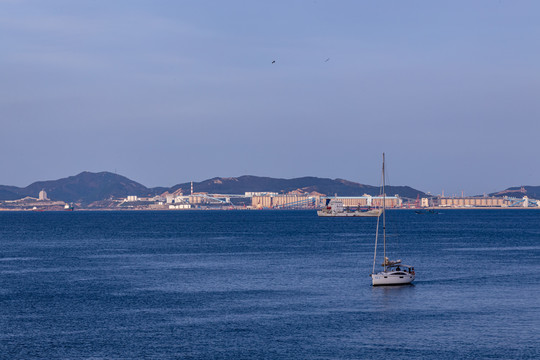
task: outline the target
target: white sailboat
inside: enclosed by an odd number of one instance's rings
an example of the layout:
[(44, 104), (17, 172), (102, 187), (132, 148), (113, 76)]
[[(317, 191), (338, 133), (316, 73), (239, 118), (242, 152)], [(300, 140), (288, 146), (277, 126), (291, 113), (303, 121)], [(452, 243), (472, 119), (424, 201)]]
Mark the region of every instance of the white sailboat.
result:
[(400, 260), (390, 261), (386, 255), (386, 223), (385, 214), (386, 210), (385, 205), (385, 155), (383, 152), (382, 179), (382, 189), (383, 201), (382, 216), (383, 238), (383, 249), (384, 253), (383, 257), (384, 259), (382, 265), (384, 270), (376, 273), (375, 274), (375, 269), (377, 250), (377, 245), (379, 232), (380, 216), (377, 220), (377, 225), (375, 241), (375, 248), (374, 253), (373, 268), (371, 276), (373, 286), (384, 285), (399, 285), (410, 284), (415, 278), (415, 274), (414, 267), (402, 264)]

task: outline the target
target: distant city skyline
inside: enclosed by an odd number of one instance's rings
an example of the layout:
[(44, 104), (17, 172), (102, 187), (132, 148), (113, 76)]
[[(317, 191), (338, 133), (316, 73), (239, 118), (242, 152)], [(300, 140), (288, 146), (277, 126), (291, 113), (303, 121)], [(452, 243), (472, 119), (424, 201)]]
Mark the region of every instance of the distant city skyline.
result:
[(308, 176), (339, 178), (378, 187), (382, 152), (386, 152), (390, 185), (405, 185), (434, 194), (478, 195), (521, 185), (540, 185), (536, 146), (540, 125), (540, 46), (539, 3), (533, 1), (415, 2), (301, 1), (247, 2), (119, 1), (111, 2), (51, 0), (45, 1), (0, 1), (0, 33), (4, 42), (0, 58), (0, 184), (24, 187), (35, 181), (60, 179), (86, 171), (112, 171), (152, 188), (211, 178), (250, 175), (289, 178)]

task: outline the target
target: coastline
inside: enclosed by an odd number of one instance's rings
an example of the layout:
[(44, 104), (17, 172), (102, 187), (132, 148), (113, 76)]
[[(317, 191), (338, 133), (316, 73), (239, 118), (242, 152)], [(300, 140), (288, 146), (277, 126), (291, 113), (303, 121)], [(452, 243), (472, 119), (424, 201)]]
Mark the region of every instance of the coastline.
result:
[[(198, 211), (286, 211), (313, 211), (315, 212), (320, 209), (278, 209), (266, 208), (260, 209), (258, 208), (241, 207), (237, 208), (201, 208), (179, 209), (170, 209), (166, 208), (162, 209), (136, 208), (76, 208), (78, 209), (68, 211), (63, 209), (49, 209), (45, 208), (35, 209), (21, 209), (11, 208), (13, 209), (0, 208), (0, 212), (63, 212), (67, 213), (78, 212), (94, 212), (98, 211), (103, 212), (138, 212), (142, 211), (151, 212), (175, 212)], [(457, 210), (536, 210), (540, 210), (540, 207), (431, 207), (430, 210), (444, 211), (448, 210), (452, 211)], [(427, 210), (427, 208), (387, 208), (386, 211), (416, 211)]]

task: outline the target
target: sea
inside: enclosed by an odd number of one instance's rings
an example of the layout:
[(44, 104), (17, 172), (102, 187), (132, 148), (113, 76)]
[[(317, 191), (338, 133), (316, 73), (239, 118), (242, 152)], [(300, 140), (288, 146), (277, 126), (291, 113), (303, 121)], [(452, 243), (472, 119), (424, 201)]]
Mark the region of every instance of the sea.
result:
[[(467, 210), (443, 210), (437, 214), (418, 214), (410, 210), (387, 210), (387, 255), (415, 267), (417, 280), (410, 286), (371, 287), (376, 224), (376, 218), (318, 218), (315, 211), (144, 211), (0, 212), (0, 359), (421, 359), (540, 359), (540, 210)], [(374, 267), (379, 270), (383, 258), (379, 256)]]

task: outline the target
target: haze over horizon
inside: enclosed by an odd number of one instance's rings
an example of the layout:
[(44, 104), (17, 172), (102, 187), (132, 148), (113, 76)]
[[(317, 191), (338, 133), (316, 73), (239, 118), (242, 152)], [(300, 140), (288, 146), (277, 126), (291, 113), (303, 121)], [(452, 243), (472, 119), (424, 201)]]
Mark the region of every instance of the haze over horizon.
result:
[(2, 36), (0, 99), (0, 184), (23, 187), (40, 180), (54, 180), (87, 171), (112, 171), (152, 188), (211, 178), (250, 175), (289, 178), (308, 176), (344, 179), (370, 185), (380, 184), (381, 152), (386, 152), (390, 185), (406, 185), (426, 192), (475, 195), (521, 185), (540, 185), (540, 169), (536, 164), (540, 109), (540, 24), (537, 20), (540, 3), (529, 1), (426, 2), (288, 1), (263, 2), (215, 1), (50, 1), (0, 0), (0, 32)]

